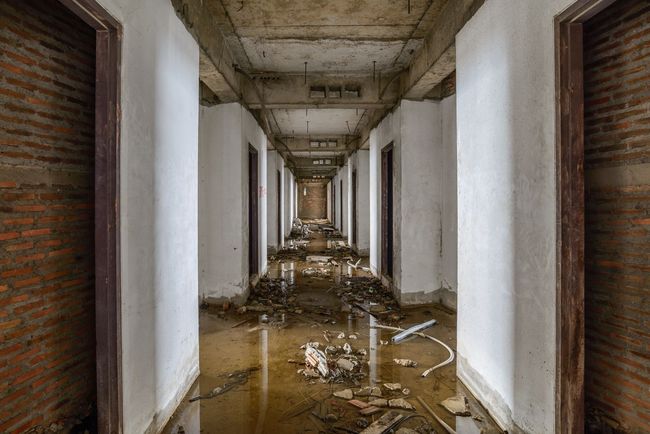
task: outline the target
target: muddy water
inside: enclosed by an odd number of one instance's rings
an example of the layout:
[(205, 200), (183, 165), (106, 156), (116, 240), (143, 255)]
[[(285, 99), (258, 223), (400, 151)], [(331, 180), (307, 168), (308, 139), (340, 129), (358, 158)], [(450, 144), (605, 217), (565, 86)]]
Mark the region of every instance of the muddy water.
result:
[[(334, 313), (327, 324), (318, 324), (308, 315), (287, 315), (273, 324), (259, 322), (259, 313), (236, 314), (232, 310), (228, 313), (200, 311), (200, 377), (166, 428), (165, 433), (206, 433), (261, 434), (339, 432), (361, 432), (353, 423), (359, 418), (358, 410), (344, 400), (332, 397), (331, 392), (351, 387), (344, 384), (324, 384), (320, 380), (307, 378), (297, 372), (304, 364), (304, 351), (299, 348), (310, 340), (327, 344), (322, 333), (328, 329), (333, 335), (331, 345), (343, 345), (346, 341), (356, 350), (363, 348), (367, 351), (367, 365), (363, 368), (367, 375), (361, 382), (361, 386), (380, 385), (385, 382), (398, 383), (411, 390), (406, 399), (417, 408), (417, 413), (427, 417), (437, 432), (445, 432), (420, 405), (416, 397), (422, 397), (437, 414), (460, 433), (499, 432), (476, 402), (471, 402), (471, 411), (481, 419), (454, 417), (439, 406), (439, 402), (460, 392), (468, 395), (456, 379), (455, 363), (440, 369), (424, 379), (420, 375), (422, 371), (445, 360), (448, 354), (441, 346), (421, 338), (414, 338), (397, 345), (381, 343), (390, 340), (391, 332), (371, 328), (375, 320), (367, 314), (362, 318), (352, 315), (333, 291), (327, 292), (341, 276), (366, 275), (363, 271), (344, 265), (330, 268), (333, 274), (328, 278), (307, 278), (300, 275), (303, 268), (315, 266), (302, 261), (269, 263), (269, 276), (274, 277), (284, 276), (290, 282), (295, 280), (297, 301), (307, 311), (315, 307), (331, 309)], [(455, 348), (456, 316), (438, 305), (405, 310), (406, 318), (399, 324), (403, 327), (435, 318), (439, 322), (426, 332)], [(258, 366), (246, 382), (217, 397), (190, 403), (189, 398), (209, 391), (228, 382), (227, 373)], [(330, 419), (338, 419), (334, 426), (344, 426), (351, 431), (330, 431), (312, 412), (319, 416), (332, 415)], [(318, 236), (307, 248), (313, 254), (326, 248), (326, 240)], [(307, 400), (317, 401), (312, 409), (293, 417), (294, 410)], [(401, 367), (393, 362), (394, 358), (413, 359), (419, 364), (416, 368)], [(402, 426), (414, 428), (422, 424), (422, 419), (414, 418)], [(358, 335), (358, 339), (335, 339), (339, 332)], [(369, 423), (381, 416), (383, 412), (366, 418)], [(246, 318), (252, 318), (248, 323), (240, 324)]]

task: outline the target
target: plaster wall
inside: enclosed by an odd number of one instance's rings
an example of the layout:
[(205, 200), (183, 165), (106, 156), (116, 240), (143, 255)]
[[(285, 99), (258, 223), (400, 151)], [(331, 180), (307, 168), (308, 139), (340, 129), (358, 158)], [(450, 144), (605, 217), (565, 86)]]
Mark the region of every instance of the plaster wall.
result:
[(439, 102), (429, 102), (401, 101), (401, 139), (395, 171), (400, 173), (396, 178), (397, 196), (401, 200), (395, 213), (396, 221), (395, 233), (399, 248), (395, 253), (396, 261), (394, 285), (401, 302), (405, 304), (418, 304), (430, 302), (434, 299), (434, 294), (440, 287), (442, 267), (442, 175), (443, 159), (441, 109)]
[(266, 268), (267, 226), (267, 207), (266, 196), (267, 184), (266, 137), (250, 113), (237, 103), (201, 108), (200, 137), (201, 182), (200, 187), (203, 203), (199, 217), (201, 224), (199, 237), (204, 245), (201, 250), (199, 287), (202, 297), (211, 300), (231, 299), (242, 303), (248, 295), (249, 289), (248, 260), (248, 162), (249, 144), (258, 152), (258, 162), (259, 186), (258, 190), (259, 210), (259, 257), (260, 271), (263, 275)]
[(326, 186), (327, 192), (327, 217), (331, 222), (332, 217), (331, 215), (332, 205), (331, 200), (332, 202), (331, 191), (331, 182), (332, 181), (328, 182)]
[(349, 212), (350, 206), (349, 199), (350, 201), (349, 188), (349, 165), (347, 162), (339, 171), (339, 188), (341, 191), (341, 196), (339, 196), (339, 203), (342, 204), (340, 212), (341, 213), (340, 228), (341, 233), (344, 237), (348, 236), (350, 224), (350, 217)]
[(458, 242), (457, 187), (457, 141), (456, 118), (456, 95), (441, 100), (442, 144), (442, 244), (441, 250), (442, 256), (442, 272), (439, 299), (444, 305), (453, 308), (457, 307)]
[(370, 135), (370, 180), (371, 268), (378, 273), (381, 262), (381, 154), (383, 149), (392, 143), (394, 160), (393, 211), (394, 260), (392, 285), (396, 296), (402, 304), (417, 304), (428, 303), (438, 299), (442, 273), (442, 208), (443, 204), (442, 175), (443, 158), (442, 109), (440, 103), (428, 101), (419, 102), (403, 100), (396, 110), (384, 119)]
[(505, 428), (512, 432), (547, 433), (555, 430), (556, 284), (556, 229), (554, 16), (573, 2), (568, 0), (522, 0), (515, 2), (504, 0), (488, 0), (463, 28), (456, 38), (457, 76), (458, 170), (458, 375), (482, 401)]
[(278, 152), (274, 150), (269, 150), (267, 153), (267, 235), (267, 251), (273, 252), (277, 251), (279, 242), (277, 232), (278, 221), (277, 212), (278, 201), (279, 199), (277, 191), (278, 179), (277, 181)]
[(122, 53), (120, 161), (120, 211), (122, 364), (123, 432), (127, 434), (159, 432), (198, 375), (198, 226), (198, 100), (199, 48), (175, 14), (170, 3), (153, 0), (99, 0), (100, 4), (123, 25)]
[[(360, 255), (368, 256), (370, 247), (370, 201), (369, 178), (369, 150), (360, 149), (350, 157), (349, 162), (351, 168), (351, 172), (356, 170), (357, 176), (357, 242), (355, 248)], [(352, 227), (353, 212), (351, 211), (350, 227)], [(349, 239), (352, 246), (352, 233), (350, 233)], [(352, 199), (350, 199), (350, 209), (352, 210)], [(350, 180), (352, 178), (350, 173)]]
[(294, 178), (289, 168), (285, 166), (284, 171), (284, 232), (285, 237), (289, 236), (291, 232), (292, 224), (294, 216), (294, 208), (293, 206), (295, 189), (293, 188)]

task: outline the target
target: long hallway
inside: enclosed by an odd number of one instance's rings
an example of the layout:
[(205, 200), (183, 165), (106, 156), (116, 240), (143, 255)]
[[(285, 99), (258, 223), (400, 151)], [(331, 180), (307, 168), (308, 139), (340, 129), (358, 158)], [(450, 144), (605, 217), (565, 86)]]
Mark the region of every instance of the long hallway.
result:
[[(207, 306), (200, 313), (200, 359), (201, 375), (164, 432), (169, 434), (201, 432), (205, 434), (230, 433), (359, 433), (387, 412), (394, 411), (405, 419), (393, 428), (403, 434), (414, 432), (423, 433), (446, 432), (416, 399), (421, 398), (451, 427), (462, 433), (501, 433), (482, 408), (456, 378), (455, 361), (422, 377), (423, 371), (447, 361), (450, 353), (442, 346), (425, 338), (412, 336), (396, 345), (390, 341), (396, 332), (377, 327), (421, 324), (435, 318), (436, 324), (424, 332), (445, 342), (455, 353), (456, 333), (456, 315), (449, 308), (436, 304), (401, 309), (392, 295), (367, 270), (367, 259), (359, 258), (329, 223), (305, 221), (311, 232), (304, 240), (302, 236), (290, 241), (300, 248), (283, 250), (270, 259), (268, 277), (262, 279), (245, 306), (237, 308), (231, 305)], [(437, 403), (456, 396), (468, 397), (468, 414), (456, 417)], [(327, 359), (328, 376), (324, 376), (306, 360), (305, 349), (309, 346), (319, 349)], [(359, 406), (369, 407), (368, 401), (382, 404), (366, 417)], [(417, 366), (407, 367), (396, 364), (395, 359), (415, 361)], [(388, 406), (391, 399), (398, 406), (413, 406), (412, 410)], [(350, 404), (353, 399), (365, 404)]]

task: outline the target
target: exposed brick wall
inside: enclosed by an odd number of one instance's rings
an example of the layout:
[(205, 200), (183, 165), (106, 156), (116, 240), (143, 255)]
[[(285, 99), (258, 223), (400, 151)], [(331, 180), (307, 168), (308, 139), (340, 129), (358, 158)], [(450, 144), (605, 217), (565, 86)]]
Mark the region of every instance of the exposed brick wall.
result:
[(0, 4), (0, 433), (23, 432), (32, 427), (83, 415), (95, 397), (93, 173), (94, 157), (94, 77), (95, 41), (93, 31), (61, 6), (58, 1), (26, 0), (2, 0)]
[(650, 433), (650, 291), (650, 0), (620, 0), (588, 23), (585, 28), (585, 81), (586, 269), (586, 404), (590, 414), (600, 413), (625, 432)]
[[(314, 219), (323, 219), (327, 218), (327, 190), (326, 185), (322, 182), (303, 181), (298, 183), (298, 214), (299, 218)], [(307, 191), (307, 196), (304, 195), (304, 191), (305, 187)]]

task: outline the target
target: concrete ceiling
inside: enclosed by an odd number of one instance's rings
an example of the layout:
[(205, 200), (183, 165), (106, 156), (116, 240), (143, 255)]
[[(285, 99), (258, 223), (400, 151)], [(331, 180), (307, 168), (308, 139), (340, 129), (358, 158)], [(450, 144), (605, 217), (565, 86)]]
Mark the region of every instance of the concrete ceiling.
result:
[(317, 73), (372, 73), (374, 60), (377, 70), (387, 73), (401, 69), (409, 63), (414, 53), (422, 44), (423, 38), (447, 0), (400, 0), (394, 1), (362, 0), (213, 0), (219, 2), (223, 9), (222, 13), (225, 17), (222, 29), (235, 59), (241, 67), (251, 72), (258, 71), (293, 73), (304, 73), (304, 62), (308, 62), (308, 70)]
[[(201, 48), (202, 101), (208, 104), (241, 101), (253, 112), (276, 148), (301, 178), (335, 173), (336, 169), (310, 167), (310, 156), (330, 156), (340, 165), (355, 149), (367, 147), (369, 132), (402, 97), (418, 99), (434, 97), (441, 83), (455, 68), (455, 35), (485, 0), (170, 0)], [(324, 139), (337, 138), (337, 145), (313, 148), (310, 144), (317, 137)]]
[(329, 135), (356, 135), (358, 132), (358, 126), (365, 110), (349, 109), (276, 109), (272, 110), (274, 118), (277, 122), (279, 129), (278, 133), (301, 136), (318, 135), (324, 136)]

